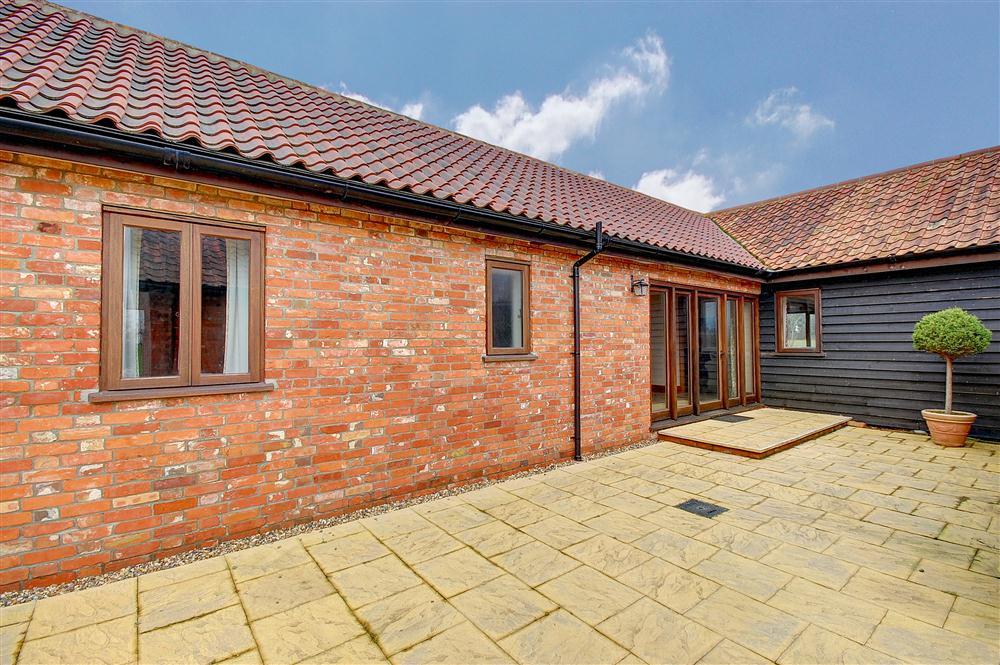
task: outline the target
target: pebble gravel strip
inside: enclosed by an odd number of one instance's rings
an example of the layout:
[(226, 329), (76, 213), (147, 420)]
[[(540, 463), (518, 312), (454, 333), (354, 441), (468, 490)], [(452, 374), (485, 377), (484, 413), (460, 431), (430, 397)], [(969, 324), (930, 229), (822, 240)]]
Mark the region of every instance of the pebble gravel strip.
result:
[[(439, 499), (477, 490), (506, 481), (532, 476), (577, 463), (571, 459), (543, 466), (537, 467), (506, 476), (464, 485), (409, 499), (385, 503), (349, 513), (234, 540), (222, 542), (210, 547), (195, 549), (160, 559), (139, 564), (104, 574), (82, 578), (69, 582), (48, 586), (0, 593), (0, 608), (80, 590), (87, 589), (130, 578), (269, 543), (347, 522), (377, 515)], [(651, 445), (659, 441), (654, 435), (636, 443), (599, 452), (585, 457), (587, 461)]]

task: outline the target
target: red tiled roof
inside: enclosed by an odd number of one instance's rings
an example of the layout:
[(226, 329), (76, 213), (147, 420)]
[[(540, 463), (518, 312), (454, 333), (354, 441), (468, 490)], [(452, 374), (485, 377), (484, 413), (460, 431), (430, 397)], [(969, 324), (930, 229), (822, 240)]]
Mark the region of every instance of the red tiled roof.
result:
[(271, 74), (176, 42), (46, 4), (6, 0), (0, 7), (0, 99), (32, 114), (61, 112), (74, 121), (92, 124), (102, 122), (132, 133), (152, 132), (171, 142), (194, 141), (210, 150), (234, 150), (247, 158), (269, 158), (280, 164), (386, 186), (507, 214), (590, 230), (600, 221), (611, 236), (749, 267), (760, 267), (760, 263), (707, 217), (645, 195), (332, 93)]
[(879, 259), (1000, 243), (1000, 147), (994, 147), (739, 207), (714, 212), (709, 215), (772, 270), (780, 270)]

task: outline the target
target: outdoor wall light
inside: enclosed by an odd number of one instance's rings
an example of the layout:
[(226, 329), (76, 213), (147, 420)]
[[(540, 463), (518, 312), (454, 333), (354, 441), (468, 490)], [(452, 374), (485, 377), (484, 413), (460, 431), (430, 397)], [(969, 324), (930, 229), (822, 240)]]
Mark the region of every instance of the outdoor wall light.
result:
[(637, 279), (633, 276), (631, 276), (631, 289), (634, 295), (642, 297), (647, 295), (649, 290), (649, 282), (644, 278)]

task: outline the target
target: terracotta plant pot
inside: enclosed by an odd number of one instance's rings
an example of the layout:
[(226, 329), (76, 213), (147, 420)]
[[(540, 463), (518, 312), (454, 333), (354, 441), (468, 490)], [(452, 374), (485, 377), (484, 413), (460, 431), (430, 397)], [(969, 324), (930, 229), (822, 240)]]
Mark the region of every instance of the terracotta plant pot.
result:
[(943, 410), (931, 409), (926, 409), (921, 412), (927, 424), (932, 441), (938, 445), (952, 447), (960, 447), (964, 446), (972, 425), (977, 416), (973, 413), (958, 411), (953, 411), (949, 414)]

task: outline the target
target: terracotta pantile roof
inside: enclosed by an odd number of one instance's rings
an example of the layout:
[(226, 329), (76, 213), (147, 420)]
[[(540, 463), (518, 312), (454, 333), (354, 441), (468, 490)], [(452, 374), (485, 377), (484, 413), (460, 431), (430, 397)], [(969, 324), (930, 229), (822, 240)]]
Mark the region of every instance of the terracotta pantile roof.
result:
[(994, 147), (769, 200), (711, 213), (711, 217), (774, 271), (919, 254), (1000, 243), (1000, 147)]
[(246, 157), (270, 159), (282, 165), (358, 180), (512, 215), (590, 230), (600, 221), (611, 236), (750, 267), (761, 267), (756, 259), (705, 216), (624, 188), (288, 79), (172, 41), (47, 4), (5, 0), (0, 5), (0, 100), (30, 113), (60, 113), (79, 123), (104, 123), (131, 133), (151, 132), (173, 142), (193, 141), (211, 150), (233, 150)]

